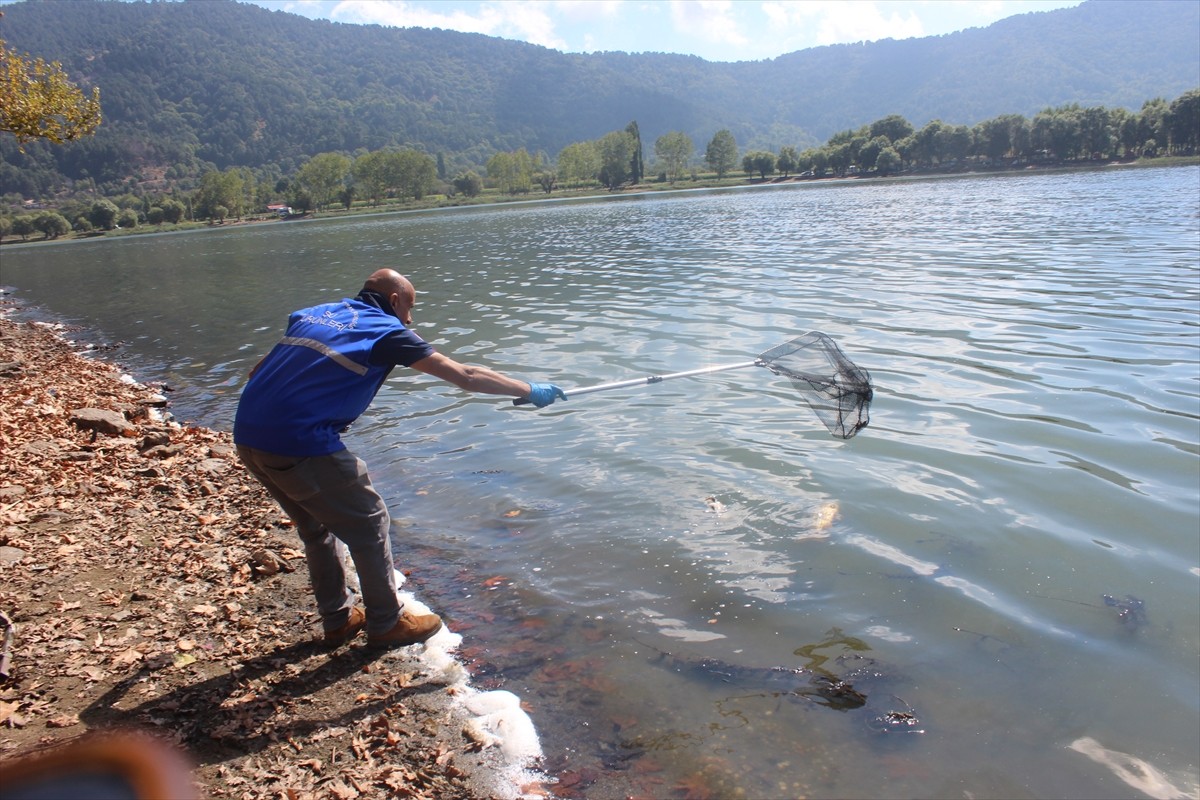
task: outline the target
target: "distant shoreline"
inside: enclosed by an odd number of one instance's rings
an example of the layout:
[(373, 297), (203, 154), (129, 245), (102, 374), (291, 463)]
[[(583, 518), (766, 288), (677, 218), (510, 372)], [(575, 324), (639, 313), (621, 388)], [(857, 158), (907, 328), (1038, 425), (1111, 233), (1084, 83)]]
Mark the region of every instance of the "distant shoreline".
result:
[(641, 183), (610, 191), (593, 187), (577, 190), (557, 190), (552, 193), (496, 196), (492, 195), (467, 198), (438, 195), (419, 201), (313, 212), (287, 219), (264, 214), (222, 222), (191, 221), (168, 225), (141, 225), (136, 228), (99, 232), (73, 233), (53, 239), (40, 238), (21, 240), (11, 235), (0, 241), (2, 247), (47, 245), (112, 239), (152, 234), (215, 230), (271, 223), (337, 219), (376, 215), (551, 202), (611, 199), (642, 195), (730, 189), (757, 189), (774, 187), (932, 180), (987, 176), (1066, 173), (1121, 168), (1154, 168), (1192, 166), (1200, 164), (1200, 155), (1161, 157), (1129, 161), (1107, 160), (1102, 162), (1029, 164), (1016, 167), (965, 167), (948, 170), (929, 169), (911, 170), (887, 176), (861, 175), (819, 177), (779, 176), (765, 179), (731, 178), (705, 178), (673, 183)]

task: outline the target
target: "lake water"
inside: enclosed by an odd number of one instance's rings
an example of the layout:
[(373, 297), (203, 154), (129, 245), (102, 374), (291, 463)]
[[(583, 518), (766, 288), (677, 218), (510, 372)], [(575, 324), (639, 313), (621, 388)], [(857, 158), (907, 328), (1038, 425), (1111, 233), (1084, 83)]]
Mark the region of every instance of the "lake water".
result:
[(127, 345), (117, 355), (144, 379), (171, 383), (176, 418), (228, 430), (245, 371), (277, 340), (290, 309), (352, 295), (373, 268), (396, 265), (418, 284), (417, 329), (445, 353), (567, 388), (743, 361), (812, 329), (828, 333), (876, 382), (870, 426), (849, 442), (832, 438), (787, 381), (757, 367), (586, 396), (534, 411), (398, 369), (350, 437), (393, 508), (398, 558), (416, 592), (465, 636), (461, 654), (482, 687), (510, 689), (526, 701), (565, 797), (1097, 798), (1198, 796), (1200, 740), (1200, 169), (1185, 167), (692, 192), (306, 222), (3, 250), (3, 280), (23, 300)]

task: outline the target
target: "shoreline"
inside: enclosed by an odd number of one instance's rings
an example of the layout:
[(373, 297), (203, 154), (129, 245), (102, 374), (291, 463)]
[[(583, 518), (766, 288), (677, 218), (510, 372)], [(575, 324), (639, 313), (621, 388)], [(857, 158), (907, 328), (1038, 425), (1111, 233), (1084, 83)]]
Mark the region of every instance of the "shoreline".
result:
[(455, 198), (437, 195), (442, 200), (416, 201), (378, 208), (366, 207), (308, 212), (293, 219), (254, 215), (221, 222), (190, 221), (166, 226), (139, 225), (136, 229), (68, 234), (54, 239), (21, 240), (10, 237), (0, 240), (0, 248), (109, 240), (134, 236), (219, 230), (275, 223), (293, 223), (336, 220), (385, 215), (489, 208), (538, 203), (591, 201), (706, 191), (884, 183), (952, 179), (973, 177), (1065, 173), (1123, 168), (1162, 168), (1200, 165), (1200, 156), (1165, 156), (1152, 159), (1120, 160), (1078, 163), (1048, 163), (1023, 165), (1016, 167), (966, 167), (947, 170), (912, 170), (887, 176), (867, 175), (829, 176), (825, 177), (775, 176), (765, 179), (747, 178), (680, 181), (675, 184), (643, 183), (622, 188), (618, 191), (578, 190), (560, 190), (555, 194), (492, 197), (461, 202)]
[[(546, 777), (534, 771), (540, 751), (531, 723), (508, 692), (477, 692), (453, 654), (462, 637), (445, 629), (425, 645), (389, 651), (368, 650), (361, 639), (331, 651), (319, 644), (320, 627), (307, 582), (302, 546), (282, 512), (240, 465), (228, 433), (180, 425), (161, 412), (167, 401), (153, 386), (137, 384), (104, 356), (84, 355), (63, 326), (13, 319), (14, 302), (0, 300), (0, 611), (14, 624), (0, 681), (0, 767), (66, 746), (95, 732), (134, 729), (150, 733), (185, 755), (198, 796), (222, 798), (399, 796), (456, 800), (548, 795)], [(405, 603), (423, 604), (403, 589)]]

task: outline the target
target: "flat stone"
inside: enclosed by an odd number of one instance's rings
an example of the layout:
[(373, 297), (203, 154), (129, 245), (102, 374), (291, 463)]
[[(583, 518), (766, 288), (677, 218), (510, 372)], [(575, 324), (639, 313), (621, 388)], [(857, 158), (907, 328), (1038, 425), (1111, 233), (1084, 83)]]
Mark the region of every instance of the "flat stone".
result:
[(145, 436), (142, 441), (139, 449), (144, 451), (157, 447), (167, 447), (170, 443), (170, 436), (167, 432), (156, 431)]
[(51, 456), (55, 455), (62, 449), (57, 443), (46, 440), (39, 440), (25, 443), (21, 448), (30, 455)]
[(228, 461), (218, 458), (207, 458), (197, 464), (197, 470), (214, 476), (222, 474), (229, 470), (231, 466)]
[(8, 546), (0, 546), (0, 564), (14, 564), (19, 562), (26, 556), (25, 552), (19, 548)]
[(72, 410), (70, 417), (70, 422), (81, 429), (112, 435), (122, 435), (133, 430), (133, 426), (128, 421), (123, 414), (111, 410), (92, 408)]
[(142, 452), (142, 455), (149, 458), (155, 458), (166, 459), (177, 455), (183, 452), (185, 448), (181, 445), (158, 445), (150, 448)]

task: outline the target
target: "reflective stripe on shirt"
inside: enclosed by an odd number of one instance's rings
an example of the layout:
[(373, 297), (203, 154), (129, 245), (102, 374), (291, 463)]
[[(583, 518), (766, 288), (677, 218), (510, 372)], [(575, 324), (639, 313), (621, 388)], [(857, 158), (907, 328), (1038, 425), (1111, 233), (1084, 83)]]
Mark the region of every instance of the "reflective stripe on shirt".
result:
[(310, 338), (288, 336), (281, 339), (279, 344), (308, 347), (327, 357), (339, 365), (361, 376), (367, 373), (369, 367), (357, 363), (321, 342)]

